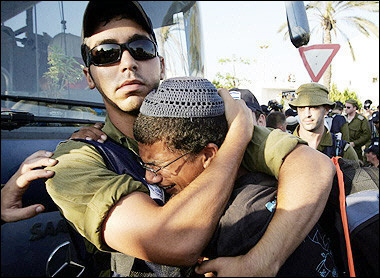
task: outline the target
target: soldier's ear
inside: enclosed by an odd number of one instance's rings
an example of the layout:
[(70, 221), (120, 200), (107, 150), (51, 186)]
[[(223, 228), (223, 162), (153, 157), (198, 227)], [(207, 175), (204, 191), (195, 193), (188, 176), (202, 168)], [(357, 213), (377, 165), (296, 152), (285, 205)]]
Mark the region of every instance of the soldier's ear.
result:
[(95, 88), (95, 84), (90, 73), (89, 67), (84, 67), (83, 70), (83, 72), (85, 75), (88, 86), (90, 89), (94, 89)]
[(165, 78), (165, 61), (163, 57), (159, 56), (160, 60), (160, 80), (164, 80)]

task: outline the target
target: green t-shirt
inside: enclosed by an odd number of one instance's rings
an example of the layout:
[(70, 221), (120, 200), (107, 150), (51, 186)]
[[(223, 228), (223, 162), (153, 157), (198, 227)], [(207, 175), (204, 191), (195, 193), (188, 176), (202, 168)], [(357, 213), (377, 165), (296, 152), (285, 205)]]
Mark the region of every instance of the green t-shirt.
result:
[[(93, 146), (79, 141), (67, 140), (59, 144), (54, 153), (54, 158), (58, 159), (58, 164), (47, 169), (55, 171), (54, 177), (47, 180), (46, 183), (48, 192), (65, 217), (76, 229), (82, 235), (99, 249), (105, 251), (114, 251), (103, 242), (102, 235), (102, 223), (106, 217), (109, 210), (124, 196), (132, 192), (137, 191), (149, 194), (149, 190), (141, 183), (134, 180), (128, 175), (120, 175), (108, 170), (101, 156)], [(307, 144), (298, 137), (278, 130), (270, 130), (266, 128), (255, 126), (252, 139), (248, 146), (243, 161), (243, 166), (250, 171), (260, 171), (278, 177), (280, 167), (286, 155), (294, 149), (298, 143)], [(110, 121), (107, 116), (103, 130), (110, 138), (137, 153), (138, 149), (136, 141), (123, 135)]]

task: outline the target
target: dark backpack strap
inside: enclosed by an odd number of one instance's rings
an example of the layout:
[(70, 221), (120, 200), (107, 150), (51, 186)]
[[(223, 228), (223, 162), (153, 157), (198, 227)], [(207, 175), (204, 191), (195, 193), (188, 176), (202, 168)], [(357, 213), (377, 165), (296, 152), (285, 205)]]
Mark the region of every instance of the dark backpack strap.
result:
[(101, 155), (108, 169), (118, 174), (127, 174), (131, 176), (134, 180), (142, 182), (145, 186), (149, 189), (151, 198), (155, 200), (159, 205), (163, 205), (165, 201), (164, 195), (164, 191), (158, 187), (153, 185), (148, 184), (145, 179), (145, 171), (139, 162), (137, 155), (127, 148), (123, 146), (109, 138), (103, 143), (100, 143), (95, 141), (91, 141), (80, 139), (72, 139), (74, 140), (83, 142), (94, 146)]
[[(137, 155), (127, 148), (109, 138), (103, 143), (99, 143), (99, 142), (80, 139), (72, 139), (74, 140), (83, 142), (94, 146), (101, 155), (108, 169), (120, 175), (127, 174), (131, 176), (134, 180), (142, 182), (150, 191), (151, 198), (155, 200), (157, 204), (162, 205), (164, 204), (164, 191), (156, 186), (148, 184), (145, 179), (145, 171), (139, 162)], [(152, 268), (150, 264), (144, 261), (118, 252), (113, 252), (110, 259), (111, 265), (111, 270), (119, 275), (125, 276), (136, 275), (140, 277), (149, 277), (161, 274), (158, 276), (169, 276), (162, 273), (161, 268), (156, 270), (156, 268)], [(176, 267), (168, 267), (164, 268), (171, 273), (179, 271)], [(83, 254), (83, 244), (80, 248)]]
[(108, 138), (105, 143), (100, 143), (92, 140), (74, 139), (72, 140), (83, 142), (94, 146), (102, 156), (106, 165), (109, 170), (113, 171), (118, 174), (125, 174), (132, 175), (133, 179), (141, 182), (146, 185), (147, 184), (144, 178), (145, 174), (145, 170), (141, 166), (138, 161), (137, 156), (130, 149), (126, 148), (112, 140), (113, 139)]

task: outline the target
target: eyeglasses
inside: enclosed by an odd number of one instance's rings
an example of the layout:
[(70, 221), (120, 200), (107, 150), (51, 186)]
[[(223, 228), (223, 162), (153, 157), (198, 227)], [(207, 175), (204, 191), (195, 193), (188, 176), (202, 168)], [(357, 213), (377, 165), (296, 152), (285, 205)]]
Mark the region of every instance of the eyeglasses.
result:
[(97, 46), (90, 50), (88, 55), (89, 61), (89, 65), (92, 64), (96, 66), (100, 66), (112, 64), (120, 61), (123, 53), (126, 49), (130, 53), (133, 58), (137, 60), (146, 60), (154, 58), (158, 55), (157, 50), (157, 46), (153, 41), (146, 39), (140, 39), (134, 41), (121, 44), (113, 43), (102, 44)]
[(158, 172), (163, 169), (177, 161), (186, 155), (191, 153), (192, 152), (187, 152), (174, 160), (163, 166), (156, 169), (152, 168), (154, 167), (158, 167), (158, 166), (152, 163), (146, 163), (141, 160), (141, 158), (138, 159), (140, 164), (144, 169), (149, 171), (156, 175), (157, 175)]

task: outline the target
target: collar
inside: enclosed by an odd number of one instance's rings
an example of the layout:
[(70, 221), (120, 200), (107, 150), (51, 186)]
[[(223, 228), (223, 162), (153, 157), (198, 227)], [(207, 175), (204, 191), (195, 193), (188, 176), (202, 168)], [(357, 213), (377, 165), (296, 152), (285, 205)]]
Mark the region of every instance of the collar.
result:
[(299, 137), (301, 137), (299, 135), (299, 131), (300, 125), (298, 125), (293, 132), (293, 135), (295, 135)]
[(138, 155), (138, 145), (136, 140), (132, 138), (126, 136), (119, 130), (115, 127), (109, 118), (108, 114), (107, 114), (105, 119), (105, 123), (103, 129), (101, 130), (105, 133), (112, 139), (118, 143), (131, 150), (137, 155)]
[(354, 119), (358, 117), (358, 113), (356, 111), (354, 116), (350, 121), (347, 114), (347, 122), (349, 123), (353, 121)]
[(333, 144), (333, 143), (330, 131), (325, 127), (324, 128), (324, 132), (323, 134), (320, 142), (317, 149), (319, 150), (321, 148), (323, 149), (325, 147), (332, 146)]
[[(325, 147), (332, 146), (333, 144), (331, 136), (331, 134), (327, 128), (325, 126), (324, 128), (324, 132), (321, 139), (320, 143), (318, 145), (317, 150), (322, 151)], [(299, 137), (299, 131), (300, 125), (298, 125), (295, 130), (294, 129), (293, 135), (295, 135)]]

